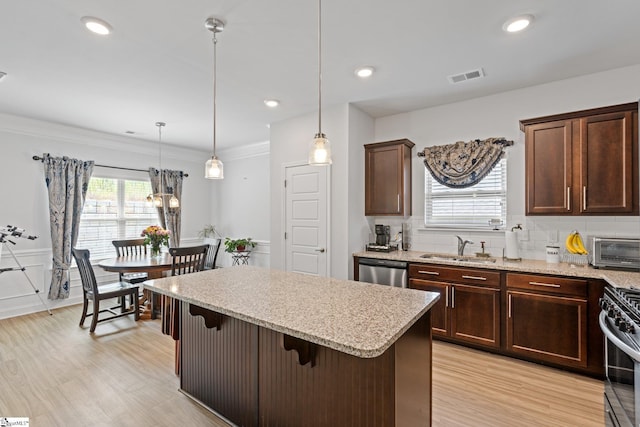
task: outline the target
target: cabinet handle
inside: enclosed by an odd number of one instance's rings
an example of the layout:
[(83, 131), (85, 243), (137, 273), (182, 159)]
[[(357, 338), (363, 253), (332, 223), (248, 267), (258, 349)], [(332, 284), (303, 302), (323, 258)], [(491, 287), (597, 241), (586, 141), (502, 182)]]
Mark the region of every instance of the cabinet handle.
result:
[(398, 192), (397, 197), (397, 212), (400, 213), (400, 195)]
[(512, 296), (513, 295), (509, 294), (508, 299), (508, 318), (511, 318), (511, 308)]
[(567, 210), (570, 211), (571, 209), (571, 204), (570, 191), (570, 187), (567, 187)]
[(420, 274), (424, 274), (436, 276), (439, 276), (440, 273), (436, 272), (428, 271), (419, 270), (418, 273)]
[(451, 308), (454, 309), (455, 307), (455, 287), (452, 287), (451, 290)]
[(530, 285), (539, 286), (549, 287), (558, 288), (562, 286), (558, 284), (551, 284), (547, 283), (537, 282), (530, 281), (529, 283)]
[(583, 211), (585, 211), (587, 210), (586, 201), (586, 193), (587, 189), (586, 186), (583, 186)]
[(446, 286), (445, 289), (445, 307), (448, 308), (449, 306), (449, 286)]
[(486, 281), (488, 279), (485, 277), (477, 276), (473, 276), (463, 275), (461, 277), (465, 279), (469, 279), (476, 280)]

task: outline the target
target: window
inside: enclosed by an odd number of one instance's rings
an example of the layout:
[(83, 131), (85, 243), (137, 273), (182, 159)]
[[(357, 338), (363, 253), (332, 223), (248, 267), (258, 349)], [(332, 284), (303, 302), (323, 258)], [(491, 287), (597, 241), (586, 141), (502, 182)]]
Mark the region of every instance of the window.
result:
[(489, 226), (489, 219), (500, 219), (504, 225), (506, 221), (506, 159), (503, 158), (486, 177), (476, 184), (467, 188), (450, 188), (443, 185), (434, 180), (429, 171), (425, 169), (425, 227), (484, 228)]
[(116, 254), (111, 240), (130, 238), (138, 238), (146, 226), (160, 223), (156, 207), (147, 205), (146, 196), (152, 192), (150, 182), (146, 181), (111, 178), (92, 177), (90, 180), (81, 217), (79, 235), (76, 247), (90, 250), (92, 259), (98, 259), (112, 257)]

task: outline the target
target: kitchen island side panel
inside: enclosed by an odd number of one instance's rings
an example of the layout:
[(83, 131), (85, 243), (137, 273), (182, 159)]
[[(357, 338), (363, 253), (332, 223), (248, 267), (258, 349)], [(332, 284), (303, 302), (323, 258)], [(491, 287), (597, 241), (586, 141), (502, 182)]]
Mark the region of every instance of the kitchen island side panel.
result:
[(189, 314), (192, 304), (181, 302), (181, 390), (236, 425), (247, 426), (360, 426), (364, 427), (389, 426), (431, 426), (431, 352), (430, 311), (426, 312), (390, 347), (380, 356), (373, 358), (362, 358), (351, 355), (205, 309), (197, 308), (206, 317)]
[(316, 346), (314, 364), (299, 365), (298, 353), (294, 350), (286, 351), (282, 345), (282, 334), (261, 327), (259, 338), (260, 357), (259, 366), (259, 393), (261, 426), (360, 426), (365, 427), (402, 426), (431, 426), (431, 343), (430, 312), (426, 312), (393, 346), (376, 358), (360, 358), (320, 346)]
[(190, 303), (181, 302), (181, 357), (180, 384), (181, 390), (235, 424), (241, 426), (258, 426), (257, 410), (258, 406), (257, 393), (258, 326), (207, 310), (201, 309), (204, 313), (215, 317), (219, 322), (219, 328), (206, 326), (204, 316), (189, 314)]

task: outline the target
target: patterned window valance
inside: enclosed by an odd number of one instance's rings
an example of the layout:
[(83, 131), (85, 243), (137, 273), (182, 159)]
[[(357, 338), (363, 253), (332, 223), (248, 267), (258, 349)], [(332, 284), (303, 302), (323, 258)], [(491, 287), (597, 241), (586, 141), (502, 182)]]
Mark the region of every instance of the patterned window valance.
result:
[(476, 140), (467, 142), (459, 141), (453, 144), (427, 147), (417, 155), (424, 158), (424, 164), (436, 181), (448, 187), (455, 188), (464, 188), (474, 185), (483, 179), (503, 157), (505, 147), (513, 145), (513, 141), (508, 141), (500, 136), (483, 140)]

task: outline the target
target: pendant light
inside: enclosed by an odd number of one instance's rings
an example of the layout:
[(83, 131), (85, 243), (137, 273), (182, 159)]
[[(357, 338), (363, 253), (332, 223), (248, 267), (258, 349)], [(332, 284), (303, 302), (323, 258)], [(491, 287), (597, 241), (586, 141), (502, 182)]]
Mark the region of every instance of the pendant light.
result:
[(308, 161), (308, 165), (328, 165), (332, 163), (331, 154), (331, 145), (325, 134), (322, 133), (321, 126), (321, 106), (322, 108), (321, 97), (322, 69), (321, 52), (321, 18), (322, 14), (321, 9), (321, 0), (318, 0), (318, 131), (310, 145)]
[(173, 189), (167, 187), (168, 193), (164, 193), (163, 190), (165, 188), (164, 177), (162, 166), (162, 128), (167, 124), (163, 122), (157, 122), (155, 124), (158, 128), (159, 172), (159, 192), (154, 194), (147, 195), (147, 201), (152, 203), (156, 207), (163, 207), (165, 198), (169, 196), (169, 208), (177, 208), (180, 206), (179, 201), (173, 193)]
[(224, 179), (223, 164), (216, 156), (216, 78), (217, 58), (216, 52), (217, 42), (216, 33), (223, 32), (225, 23), (218, 19), (211, 17), (205, 21), (205, 27), (213, 33), (214, 58), (213, 77), (213, 156), (205, 163), (205, 178), (210, 179)]

